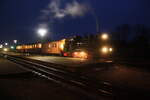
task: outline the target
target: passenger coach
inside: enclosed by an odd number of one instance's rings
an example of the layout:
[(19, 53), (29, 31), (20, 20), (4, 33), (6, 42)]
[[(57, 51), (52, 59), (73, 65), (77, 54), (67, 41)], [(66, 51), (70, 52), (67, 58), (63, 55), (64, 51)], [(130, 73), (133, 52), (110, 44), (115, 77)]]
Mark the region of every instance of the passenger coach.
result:
[(110, 56), (112, 54), (113, 48), (111, 46), (110, 42), (107, 40), (108, 38), (107, 34), (103, 34), (105, 35), (101, 35), (101, 39), (102, 38), (101, 40), (99, 35), (85, 37), (75, 36), (72, 38), (59, 40), (57, 41), (48, 42), (44, 43), (27, 44), (25, 45), (18, 45), (16, 48), (18, 52), (27, 53), (45, 54), (58, 55), (63, 56), (67, 56), (79, 58), (88, 58), (99, 57), (103, 57)]

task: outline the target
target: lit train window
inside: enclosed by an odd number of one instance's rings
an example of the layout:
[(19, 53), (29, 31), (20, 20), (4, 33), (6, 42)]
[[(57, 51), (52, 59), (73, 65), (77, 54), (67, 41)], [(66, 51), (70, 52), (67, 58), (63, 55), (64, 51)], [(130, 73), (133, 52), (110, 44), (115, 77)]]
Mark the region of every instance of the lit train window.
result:
[(55, 42), (55, 47), (56, 49), (57, 45)]
[(55, 48), (57, 47), (56, 43), (54, 43), (52, 47)]
[(48, 47), (51, 48), (51, 44), (50, 43)]
[(42, 48), (42, 44), (38, 44), (38, 48)]

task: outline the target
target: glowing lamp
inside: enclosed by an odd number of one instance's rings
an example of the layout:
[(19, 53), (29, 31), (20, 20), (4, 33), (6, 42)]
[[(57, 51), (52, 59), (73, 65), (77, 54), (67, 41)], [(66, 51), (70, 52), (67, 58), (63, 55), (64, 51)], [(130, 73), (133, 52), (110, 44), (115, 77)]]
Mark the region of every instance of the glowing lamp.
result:
[(109, 51), (112, 52), (114, 50), (111, 48), (109, 48)]
[(104, 54), (108, 53), (108, 48), (107, 47), (103, 47), (101, 50), (103, 54), (104, 52)]
[(3, 51), (7, 52), (9, 50), (6, 48), (4, 48)]
[(101, 37), (103, 40), (107, 40), (108, 38), (108, 34), (104, 33), (104, 35), (103, 33)]
[(39, 28), (41, 29), (38, 29), (37, 33), (42, 37), (43, 37), (47, 34), (48, 30), (44, 28)]

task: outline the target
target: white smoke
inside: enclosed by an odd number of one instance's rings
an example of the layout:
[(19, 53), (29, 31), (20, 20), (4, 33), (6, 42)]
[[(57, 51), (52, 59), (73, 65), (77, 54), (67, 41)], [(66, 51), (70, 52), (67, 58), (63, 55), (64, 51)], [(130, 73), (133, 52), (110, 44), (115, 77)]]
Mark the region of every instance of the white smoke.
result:
[(44, 23), (40, 24), (39, 23), (39, 28), (44, 28), (48, 29), (48, 24)]
[(84, 16), (88, 11), (88, 5), (84, 3), (80, 3), (75, 0), (74, 1), (70, 3), (66, 3), (65, 7), (64, 8), (60, 8), (61, 4), (60, 0), (51, 0), (53, 1), (49, 3), (51, 4), (49, 4), (47, 9), (41, 11), (43, 12), (45, 16), (49, 16), (51, 15), (55, 18), (61, 19), (62, 18), (67, 17), (65, 16), (77, 17)]
[(84, 16), (88, 11), (88, 6), (84, 4), (79, 4), (79, 3), (75, 1), (71, 4), (67, 4), (66, 8), (65, 9), (66, 14), (71, 15), (73, 17), (80, 16)]

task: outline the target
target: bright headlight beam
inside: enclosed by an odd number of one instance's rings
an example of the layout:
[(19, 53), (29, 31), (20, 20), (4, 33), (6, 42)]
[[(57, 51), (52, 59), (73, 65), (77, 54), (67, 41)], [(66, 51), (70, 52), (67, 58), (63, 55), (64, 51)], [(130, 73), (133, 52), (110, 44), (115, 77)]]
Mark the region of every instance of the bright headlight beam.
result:
[(108, 52), (108, 48), (106, 47), (104, 47), (101, 49), (102, 53), (107, 53)]

